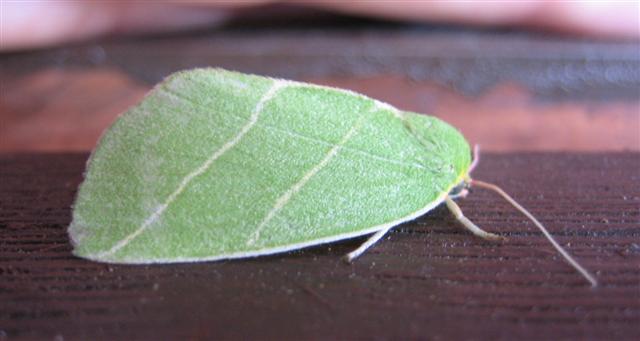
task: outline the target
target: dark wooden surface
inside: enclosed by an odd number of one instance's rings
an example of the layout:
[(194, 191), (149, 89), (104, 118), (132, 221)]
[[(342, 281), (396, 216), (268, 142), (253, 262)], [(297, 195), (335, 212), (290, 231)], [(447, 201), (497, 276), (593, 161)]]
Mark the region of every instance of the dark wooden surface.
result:
[[(640, 43), (602, 41), (506, 31), (471, 31), (466, 29), (371, 23), (309, 25), (309, 17), (296, 24), (239, 25), (235, 28), (163, 36), (100, 40), (44, 50), (0, 55), (0, 339), (354, 339), (428, 338), (433, 339), (640, 339), (640, 54)], [(213, 66), (348, 88), (385, 100), (401, 108), (435, 115), (457, 126), (472, 143), (481, 143), (486, 151), (476, 178), (498, 182), (547, 224), (562, 244), (599, 278), (602, 287), (593, 291), (553, 250), (530, 224), (493, 194), (477, 190), (460, 204), (469, 217), (487, 229), (504, 233), (511, 241), (503, 244), (488, 243), (465, 233), (442, 207), (413, 222), (402, 225), (353, 265), (344, 265), (339, 258), (363, 241), (357, 240), (272, 257), (228, 262), (158, 266), (110, 266), (73, 258), (65, 231), (70, 219), (70, 208), (89, 151), (112, 119), (138, 101), (153, 84), (175, 70), (200, 66)]]
[(474, 177), (497, 182), (542, 220), (563, 245), (599, 277), (600, 287), (594, 290), (564, 262), (529, 222), (492, 193), (476, 189), (460, 204), (467, 215), (481, 226), (509, 237), (507, 243), (497, 244), (480, 240), (461, 230), (449, 213), (441, 207), (421, 218), (397, 227), (383, 240), (352, 265), (341, 263), (340, 257), (360, 243), (360, 239), (264, 258), (207, 263), (142, 266), (105, 265), (72, 257), (66, 231), (70, 218), (70, 206), (82, 175), (87, 154), (4, 154), (0, 159), (0, 339), (292, 339), (388, 339), (409, 338), (456, 339), (639, 339), (640, 331), (640, 153), (517, 153), (485, 155)]

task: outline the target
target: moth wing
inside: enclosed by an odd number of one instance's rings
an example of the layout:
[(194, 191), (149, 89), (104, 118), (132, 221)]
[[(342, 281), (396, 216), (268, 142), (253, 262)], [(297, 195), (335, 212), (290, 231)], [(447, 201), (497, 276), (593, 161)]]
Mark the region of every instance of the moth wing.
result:
[[(138, 105), (120, 117), (105, 133), (91, 157), (74, 206), (73, 217), (69, 232), (75, 247), (74, 253), (82, 257), (108, 262), (139, 263), (196, 261), (243, 257), (274, 253), (361, 235), (415, 217), (438, 202), (465, 170), (465, 160), (457, 155), (465, 153), (468, 167), (468, 145), (456, 130), (435, 118), (403, 112), (361, 95), (347, 91), (214, 69), (201, 69), (175, 74), (160, 84)], [(429, 144), (430, 136), (438, 136), (439, 143)], [(466, 150), (445, 153), (450, 146)]]

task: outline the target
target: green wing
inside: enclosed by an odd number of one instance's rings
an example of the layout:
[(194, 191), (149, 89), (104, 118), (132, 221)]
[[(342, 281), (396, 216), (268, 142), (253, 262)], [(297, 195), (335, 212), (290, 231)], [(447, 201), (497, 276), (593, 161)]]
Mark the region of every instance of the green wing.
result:
[(107, 130), (92, 155), (75, 203), (69, 231), (77, 256), (106, 262), (137, 263), (199, 261), (262, 255), (363, 235), (415, 218), (442, 202), (444, 195), (465, 176), (470, 162), (469, 146), (457, 130), (433, 117), (400, 111), (386, 104), (348, 91), (215, 69), (200, 69), (174, 74), (151, 91), (141, 103), (124, 114)]

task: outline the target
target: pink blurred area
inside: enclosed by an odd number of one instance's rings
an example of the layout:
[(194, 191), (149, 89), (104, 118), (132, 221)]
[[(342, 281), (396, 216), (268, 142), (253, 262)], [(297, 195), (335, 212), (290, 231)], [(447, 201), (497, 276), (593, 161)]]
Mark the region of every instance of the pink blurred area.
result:
[[(7, 51), (51, 46), (67, 42), (78, 41), (102, 35), (177, 31), (205, 27), (215, 27), (236, 16), (240, 16), (247, 10), (259, 10), (263, 7), (284, 2), (251, 0), (234, 2), (205, 1), (181, 2), (157, 2), (135, 1), (126, 2), (104, 1), (3, 1), (0, 24), (1, 36), (0, 49)], [(440, 23), (492, 27), (519, 27), (565, 34), (620, 39), (638, 39), (640, 35), (640, 1), (540, 1), (364, 1), (315, 1), (285, 2), (293, 6), (319, 8), (364, 17), (371, 17), (410, 22)]]

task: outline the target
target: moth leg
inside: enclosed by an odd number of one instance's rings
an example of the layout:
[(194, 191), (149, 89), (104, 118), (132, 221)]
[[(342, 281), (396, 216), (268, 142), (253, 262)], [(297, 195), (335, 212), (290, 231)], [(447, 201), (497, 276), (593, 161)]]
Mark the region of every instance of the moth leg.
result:
[(447, 196), (445, 199), (446, 204), (448, 208), (458, 221), (467, 229), (472, 233), (477, 236), (484, 239), (496, 241), (501, 240), (505, 240), (506, 238), (495, 234), (484, 231), (464, 216), (459, 206), (453, 201), (451, 197)]
[(369, 248), (373, 245), (387, 233), (392, 227), (387, 227), (387, 228), (380, 230), (374, 234), (365, 242), (359, 247), (355, 250), (351, 252), (344, 256), (344, 260), (348, 262), (352, 262), (353, 260), (361, 255)]

